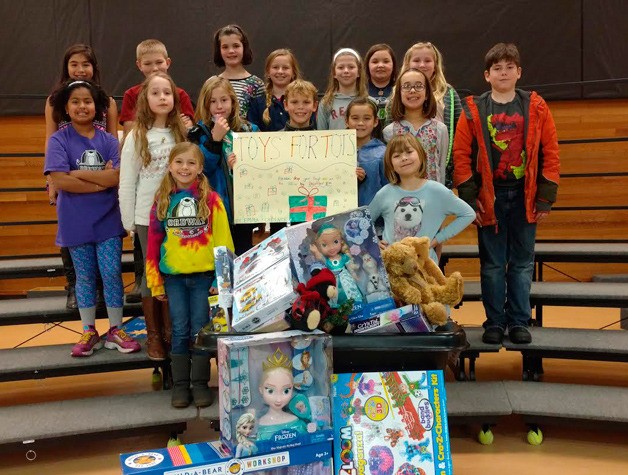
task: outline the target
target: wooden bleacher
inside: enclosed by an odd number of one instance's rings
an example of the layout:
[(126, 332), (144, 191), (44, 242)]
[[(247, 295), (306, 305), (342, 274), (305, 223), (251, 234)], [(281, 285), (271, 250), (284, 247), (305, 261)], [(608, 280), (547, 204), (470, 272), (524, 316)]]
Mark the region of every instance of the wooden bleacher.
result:
[[(605, 100), (601, 101), (569, 101), (550, 104), (557, 124), (561, 147), (562, 176), (558, 201), (548, 220), (539, 226), (538, 241), (601, 241), (628, 242), (628, 187), (624, 186), (628, 172), (628, 142), (612, 140), (628, 136), (628, 100)], [(0, 122), (0, 203), (6, 211), (0, 221), (0, 258), (57, 255), (58, 251), (54, 243), (56, 224), (54, 208), (49, 206), (43, 180), (43, 117), (1, 117)], [(147, 392), (141, 394), (0, 408), (0, 446), (18, 446), (26, 439), (47, 440), (92, 434), (129, 433), (135, 426), (143, 431), (151, 427), (180, 431), (189, 420), (200, 416), (194, 407), (187, 412), (170, 410), (167, 392)], [(587, 394), (600, 394), (607, 389), (596, 387), (593, 392), (578, 385), (562, 388), (544, 383), (499, 382), (491, 383), (448, 383), (451, 420), (467, 421), (478, 415), (483, 425), (494, 423), (497, 418), (512, 413), (523, 414), (532, 418), (546, 416), (542, 397), (570, 391), (583, 394), (582, 401), (573, 403), (574, 410), (551, 408), (560, 417), (579, 417), (590, 403)], [(108, 351), (78, 362), (62, 357), (71, 345), (55, 345), (49, 348), (8, 350), (0, 351), (0, 381), (126, 369), (151, 366), (144, 354), (130, 356)], [(571, 287), (567, 294), (552, 282), (538, 282), (533, 289), (533, 302), (539, 304), (626, 305), (627, 287), (610, 286), (602, 293), (589, 287)], [(77, 318), (76, 313), (64, 311), (62, 298), (55, 301), (40, 301), (28, 310), (15, 299), (0, 307), (0, 324), (16, 324)], [(0, 277), (0, 293), (12, 292), (24, 285), (60, 283), (62, 279), (45, 274), (52, 267), (15, 262), (15, 275), (6, 270), (6, 278)], [(594, 262), (554, 262), (559, 270), (577, 280), (588, 281), (595, 274), (603, 274), (612, 266), (613, 273), (628, 273), (627, 261), (606, 261), (602, 251)], [(112, 414), (124, 407), (123, 420), (107, 417), (88, 427), (81, 425), (81, 414), (89, 413), (94, 404)], [(466, 255), (456, 260), (455, 267), (471, 280), (479, 276), (476, 256)], [(481, 344), (481, 329), (469, 329), (470, 351), (499, 351), (501, 347), (483, 348)], [(447, 244), (472, 245), (476, 243), (475, 231), (470, 228)], [(479, 289), (477, 282), (468, 282), (466, 300), (479, 299)], [(625, 391), (618, 391), (608, 390), (609, 402), (620, 403), (625, 400)], [(543, 275), (546, 281), (565, 280), (564, 276), (548, 267)], [(60, 420), (73, 422), (76, 428), (70, 433), (54, 429)], [(35, 417), (40, 421), (40, 428), (24, 427), (23, 421)], [(487, 408), (485, 403), (491, 394), (504, 403)], [(215, 405), (200, 412), (203, 417), (214, 418)], [(594, 143), (575, 143), (580, 139), (603, 139)], [(628, 421), (625, 413), (612, 415), (621, 421)], [(137, 307), (127, 307), (127, 316), (137, 311)], [(17, 276), (30, 266), (31, 275)], [(582, 417), (595, 419), (595, 414), (587, 414)], [(558, 346), (558, 339), (553, 338), (554, 347)], [(128, 239), (124, 249), (131, 249)]]

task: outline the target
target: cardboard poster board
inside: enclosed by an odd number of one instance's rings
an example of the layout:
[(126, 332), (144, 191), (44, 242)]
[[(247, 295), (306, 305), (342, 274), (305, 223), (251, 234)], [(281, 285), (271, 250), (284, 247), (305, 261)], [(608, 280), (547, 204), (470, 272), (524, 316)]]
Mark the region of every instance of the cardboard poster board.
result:
[(236, 223), (285, 222), (305, 222), (357, 208), (357, 180), (355, 170), (357, 163), (356, 135), (354, 130), (336, 130), (332, 131), (277, 132), (233, 133), (233, 150), (238, 158), (233, 170), (234, 190), (234, 214)]

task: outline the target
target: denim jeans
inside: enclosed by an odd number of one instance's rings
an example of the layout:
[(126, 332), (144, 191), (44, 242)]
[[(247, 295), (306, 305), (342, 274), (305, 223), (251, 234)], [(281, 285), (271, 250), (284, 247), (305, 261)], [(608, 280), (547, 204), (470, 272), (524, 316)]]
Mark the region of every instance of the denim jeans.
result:
[[(193, 339), (200, 329), (209, 322), (209, 304), (208, 299), (210, 287), (214, 278), (214, 271), (200, 273), (172, 275), (164, 274), (164, 282), (169, 308), (172, 325), (172, 354), (189, 354), (193, 343)], [(193, 351), (197, 354), (207, 354), (200, 351)]]
[(478, 227), (478, 235), (482, 299), (486, 315), (485, 328), (498, 327), (504, 330), (508, 327), (527, 326), (531, 317), (530, 294), (534, 263), (534, 250), (536, 230), (536, 223), (527, 223), (523, 187), (513, 189), (495, 187), (495, 213), (498, 225)]

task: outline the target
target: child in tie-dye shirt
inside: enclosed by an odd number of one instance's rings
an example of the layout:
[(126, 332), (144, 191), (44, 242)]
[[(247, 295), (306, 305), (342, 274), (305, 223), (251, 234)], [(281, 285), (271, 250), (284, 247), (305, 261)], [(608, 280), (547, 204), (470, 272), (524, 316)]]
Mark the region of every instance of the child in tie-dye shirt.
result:
[[(227, 214), (219, 195), (212, 190), (203, 172), (203, 154), (196, 144), (184, 142), (173, 147), (169, 157), (169, 173), (163, 178), (151, 211), (149, 227), (146, 266), (147, 283), (154, 297), (168, 301), (172, 325), (171, 361), (173, 382), (172, 407), (187, 407), (193, 397), (196, 407), (206, 407), (212, 403), (212, 394), (209, 390), (210, 366), (208, 353), (190, 349), (192, 340), (201, 328), (209, 322), (209, 290), (214, 278), (215, 265), (213, 252), (214, 246), (225, 246), (234, 251)], [(190, 381), (193, 389), (190, 394)]]

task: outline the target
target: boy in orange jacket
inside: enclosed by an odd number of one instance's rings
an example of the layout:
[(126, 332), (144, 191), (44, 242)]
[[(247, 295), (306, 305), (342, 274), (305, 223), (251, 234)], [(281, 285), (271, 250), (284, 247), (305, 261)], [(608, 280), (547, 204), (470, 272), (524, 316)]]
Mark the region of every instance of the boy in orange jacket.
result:
[(457, 126), (454, 144), (454, 184), (458, 188), (459, 196), (475, 209), (480, 258), (482, 299), (486, 315), (483, 338), (485, 343), (501, 343), (506, 329), (512, 343), (530, 343), (531, 336), (527, 328), (531, 315), (529, 296), (533, 273), (536, 224), (546, 217), (556, 199), (559, 179), (559, 153), (555, 124), (548, 105), (537, 93), (516, 89), (516, 82), (521, 76), (520, 54), (515, 44), (498, 43), (491, 48), (485, 58), (485, 78), (492, 90), (480, 96), (467, 97)]

